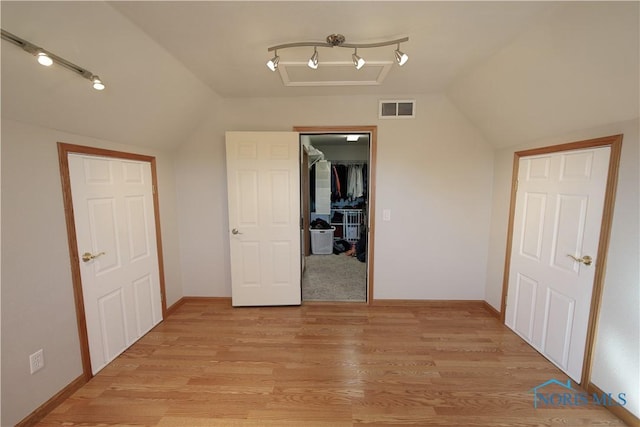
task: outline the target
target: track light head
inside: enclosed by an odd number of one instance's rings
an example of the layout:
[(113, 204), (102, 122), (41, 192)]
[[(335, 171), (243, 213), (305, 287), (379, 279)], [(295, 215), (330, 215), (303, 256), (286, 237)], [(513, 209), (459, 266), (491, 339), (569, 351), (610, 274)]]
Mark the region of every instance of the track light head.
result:
[(313, 69), (317, 69), (318, 67), (318, 56), (317, 47), (314, 47), (314, 52), (308, 62), (308, 66)]
[(100, 80), (98, 76), (94, 75), (91, 78), (93, 88), (96, 90), (97, 90), (101, 91), (105, 89), (105, 87), (104, 83)]
[(395, 58), (397, 62), (400, 66), (403, 66), (408, 60), (408, 55), (404, 53), (399, 50), (399, 43), (395, 52)]
[(352, 58), (354, 65), (357, 70), (361, 69), (365, 64), (365, 60), (361, 57), (357, 55), (357, 48), (355, 48), (355, 52), (352, 54)]
[(44, 66), (48, 67), (52, 65), (53, 61), (51, 57), (41, 50), (36, 53), (38, 63)]
[(277, 53), (277, 49), (275, 52), (275, 56), (266, 63), (267, 67), (272, 71), (276, 71), (276, 70), (278, 67), (279, 59), (280, 59)]

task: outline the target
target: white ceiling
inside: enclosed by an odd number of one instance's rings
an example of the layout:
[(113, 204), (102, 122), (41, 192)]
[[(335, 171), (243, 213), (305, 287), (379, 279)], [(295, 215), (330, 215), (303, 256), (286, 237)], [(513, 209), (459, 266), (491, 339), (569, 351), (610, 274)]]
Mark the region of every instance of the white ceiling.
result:
[[(182, 7), (178, 2), (113, 2), (113, 6), (148, 34), (216, 92), (225, 97), (259, 97), (346, 94), (405, 94), (441, 91), (465, 69), (494, 53), (547, 11), (554, 7), (549, 3), (396, 2), (342, 1), (334, 2), (286, 2), (194, 2)], [(410, 37), (400, 48), (410, 56), (410, 66), (393, 69), (381, 87), (284, 88), (278, 74), (269, 71), (264, 64), (273, 56), (268, 47), (285, 43), (301, 41), (325, 41), (326, 35), (342, 33), (350, 43), (368, 43)], [(297, 61), (306, 63), (313, 52), (313, 48), (293, 48), (279, 51), (281, 61)], [(321, 73), (323, 60), (338, 60), (351, 61), (351, 50), (342, 48), (319, 49)], [(372, 60), (393, 60), (393, 47), (359, 50), (359, 55)]]
[[(98, 74), (108, 86), (102, 94), (88, 89), (70, 72), (33, 66), (33, 58), (7, 42), (2, 41), (2, 116), (81, 134), (127, 143), (172, 148), (195, 128), (215, 98), (280, 97), (365, 94), (410, 97), (431, 93), (445, 93), (495, 146), (504, 146), (556, 133), (638, 116), (638, 2), (549, 2), (313, 1), (279, 2), (219, 1), (17, 2), (1, 1), (1, 27)], [(264, 64), (272, 56), (267, 47), (297, 41), (323, 41), (330, 33), (342, 33), (351, 43), (369, 43), (408, 36), (410, 40), (400, 46), (411, 58), (403, 68), (394, 64), (383, 84), (375, 86), (285, 87), (278, 73), (270, 72)], [(358, 50), (368, 61), (392, 61), (394, 47)], [(324, 49), (319, 50), (322, 74), (322, 61), (350, 61), (351, 49)], [(282, 61), (306, 62), (313, 49), (295, 48), (278, 51)]]

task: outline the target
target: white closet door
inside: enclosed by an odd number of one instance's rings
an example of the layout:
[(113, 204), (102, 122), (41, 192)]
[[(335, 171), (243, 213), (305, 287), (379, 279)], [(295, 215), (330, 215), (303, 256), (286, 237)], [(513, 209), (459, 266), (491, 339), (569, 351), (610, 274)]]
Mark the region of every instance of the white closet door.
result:
[(519, 162), (518, 179), (506, 313), (506, 325), (514, 331), (578, 383), (581, 379), (595, 270), (607, 177), (610, 149), (606, 147), (540, 155), (521, 158)]
[(70, 154), (68, 158), (78, 249), (78, 254), (85, 254), (80, 264), (80, 269), (92, 371), (94, 375), (162, 320), (162, 308), (154, 210), (152, 180), (150, 163), (137, 161), (75, 154)]

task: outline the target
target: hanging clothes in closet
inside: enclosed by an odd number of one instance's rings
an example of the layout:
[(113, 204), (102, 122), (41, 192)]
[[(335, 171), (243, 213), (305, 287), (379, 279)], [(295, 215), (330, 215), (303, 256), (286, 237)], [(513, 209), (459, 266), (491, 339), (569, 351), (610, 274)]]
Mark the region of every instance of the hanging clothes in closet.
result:
[(362, 165), (362, 170), (363, 188), (363, 193), (365, 197), (368, 193), (368, 163), (367, 165), (366, 163)]
[(362, 197), (366, 197), (367, 191), (367, 163), (355, 163), (343, 164), (335, 162), (332, 165), (331, 201), (335, 202), (343, 200), (354, 200)]
[(332, 202), (334, 202), (347, 198), (347, 166), (342, 164), (337, 164), (333, 163), (332, 184)]
[(355, 199), (364, 196), (364, 184), (362, 172), (362, 166), (359, 164), (352, 164), (348, 166), (347, 193), (348, 199)]
[(331, 174), (331, 201), (334, 202), (338, 200), (342, 199), (342, 191), (343, 191), (338, 172), (336, 165), (333, 164)]

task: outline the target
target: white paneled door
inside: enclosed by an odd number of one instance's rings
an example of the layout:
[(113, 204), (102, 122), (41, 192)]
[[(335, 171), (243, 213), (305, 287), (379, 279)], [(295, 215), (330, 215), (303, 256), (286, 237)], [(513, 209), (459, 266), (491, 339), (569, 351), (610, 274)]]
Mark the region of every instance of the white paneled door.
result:
[(226, 139), (230, 253), (232, 288), (232, 305), (237, 306), (299, 305), (301, 301), (300, 216), (299, 134), (294, 132), (227, 132)]
[(577, 382), (581, 381), (595, 270), (608, 171), (610, 147), (547, 154), (520, 158), (519, 163), (505, 323), (519, 335)]
[(68, 159), (79, 262), (92, 372), (96, 373), (162, 320), (161, 294), (155, 227), (151, 165), (147, 162), (74, 154), (69, 154)]

